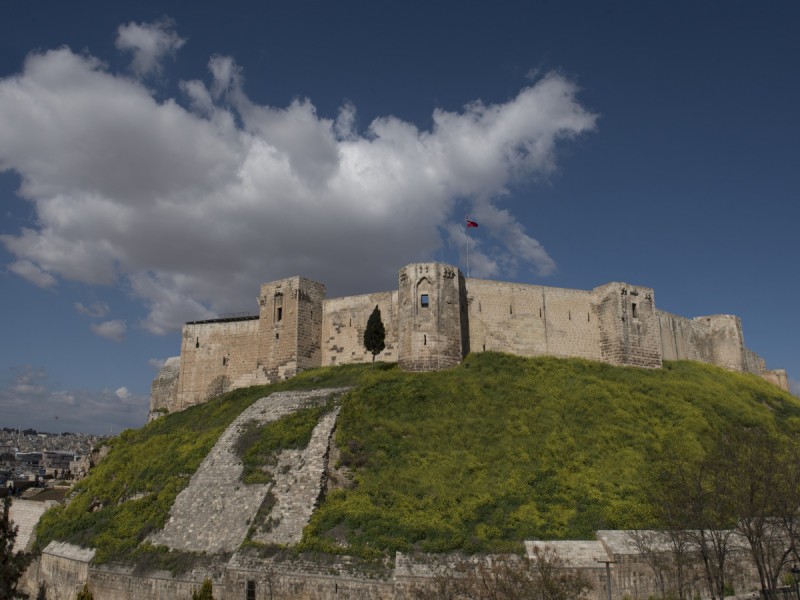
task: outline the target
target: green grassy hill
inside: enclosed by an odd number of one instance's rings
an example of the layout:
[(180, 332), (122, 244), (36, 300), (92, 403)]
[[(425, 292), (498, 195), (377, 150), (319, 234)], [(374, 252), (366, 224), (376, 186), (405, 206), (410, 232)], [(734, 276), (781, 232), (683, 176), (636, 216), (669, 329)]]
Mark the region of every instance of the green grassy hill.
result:
[(535, 358), (486, 353), (470, 356), (457, 368), (435, 373), (405, 373), (391, 366), (349, 366), (314, 370), (277, 385), (235, 391), (182, 412), (166, 416), (139, 430), (128, 430), (112, 441), (111, 452), (78, 487), (72, 503), (45, 514), (37, 533), (40, 548), (53, 538), (98, 548), (97, 561), (130, 560), (154, 550), (140, 544), (148, 533), (163, 526), (172, 502), (222, 432), (243, 409), (271, 391), (347, 385), (358, 386), (343, 398), (335, 440), (341, 451), (341, 466), (351, 471), (354, 486), (330, 493), (312, 518), (299, 549), (332, 552), (348, 551), (363, 556), (413, 548), (427, 552), (519, 550), (521, 539), (589, 539), (595, 529), (657, 526), (643, 486), (665, 447), (678, 448), (688, 457), (702, 454), (714, 433), (727, 427), (754, 426), (781, 435), (800, 432), (800, 401), (758, 378), (688, 361), (668, 363), (660, 371), (617, 367), (575, 359)]

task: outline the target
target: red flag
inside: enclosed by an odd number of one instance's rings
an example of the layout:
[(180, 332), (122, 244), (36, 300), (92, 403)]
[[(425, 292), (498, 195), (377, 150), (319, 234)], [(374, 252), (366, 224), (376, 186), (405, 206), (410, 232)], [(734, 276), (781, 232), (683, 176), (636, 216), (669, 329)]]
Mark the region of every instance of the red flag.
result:
[(467, 219), (466, 222), (466, 227), (467, 229), (472, 228), (476, 228), (479, 226), (478, 223), (469, 219)]

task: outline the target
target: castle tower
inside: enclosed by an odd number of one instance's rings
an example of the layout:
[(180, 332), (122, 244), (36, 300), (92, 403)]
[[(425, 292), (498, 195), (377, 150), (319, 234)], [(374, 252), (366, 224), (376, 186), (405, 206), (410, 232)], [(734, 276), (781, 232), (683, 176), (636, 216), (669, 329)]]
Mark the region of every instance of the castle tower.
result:
[(595, 308), (600, 324), (600, 348), (602, 360), (613, 365), (618, 365), (660, 368), (662, 364), (660, 335), (654, 299), (653, 289), (621, 283), (609, 283), (593, 290), (596, 296)]
[(289, 378), (306, 369), (321, 366), (322, 303), (325, 296), (325, 285), (300, 277), (293, 277), (288, 279), (262, 284), (259, 296), (259, 331), (258, 366), (271, 381)]
[(462, 311), (463, 277), (456, 267), (440, 263), (416, 263), (405, 266), (399, 273), (398, 320), (398, 362), (401, 369), (413, 371), (428, 371), (455, 366), (461, 362), (464, 352), (464, 336), (467, 329), (461, 325), (465, 316)]
[(705, 320), (709, 332), (710, 362), (727, 369), (748, 372), (741, 321), (738, 317), (731, 315), (711, 315), (704, 317), (699, 317), (700, 321)]

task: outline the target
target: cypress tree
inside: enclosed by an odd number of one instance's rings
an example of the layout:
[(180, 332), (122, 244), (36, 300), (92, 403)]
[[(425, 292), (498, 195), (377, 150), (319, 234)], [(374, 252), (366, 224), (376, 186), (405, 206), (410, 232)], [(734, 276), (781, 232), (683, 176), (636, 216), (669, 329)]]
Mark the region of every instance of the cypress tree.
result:
[(364, 345), (367, 351), (372, 352), (372, 361), (374, 366), (375, 356), (385, 349), (385, 328), (381, 318), (381, 314), (378, 306), (376, 305), (368, 320), (364, 336)]

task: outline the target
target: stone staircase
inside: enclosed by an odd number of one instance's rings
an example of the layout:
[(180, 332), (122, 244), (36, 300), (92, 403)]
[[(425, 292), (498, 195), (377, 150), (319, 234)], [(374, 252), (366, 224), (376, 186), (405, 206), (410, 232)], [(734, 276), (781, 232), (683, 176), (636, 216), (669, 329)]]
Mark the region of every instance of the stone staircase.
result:
[[(274, 393), (257, 401), (240, 415), (225, 431), (192, 477), (189, 484), (177, 497), (170, 511), (170, 518), (162, 530), (149, 537), (151, 543), (179, 550), (211, 553), (233, 551), (241, 544), (257, 512), (273, 484), (244, 484), (240, 480), (243, 467), (234, 449), (237, 440), (249, 422), (264, 424), (278, 419), (297, 410), (322, 404), (330, 395), (343, 392), (348, 388), (333, 388), (317, 390)], [(294, 532), (297, 526), (288, 524), (299, 522), (300, 511), (287, 510), (287, 528)], [(292, 506), (287, 499), (283, 506)]]

